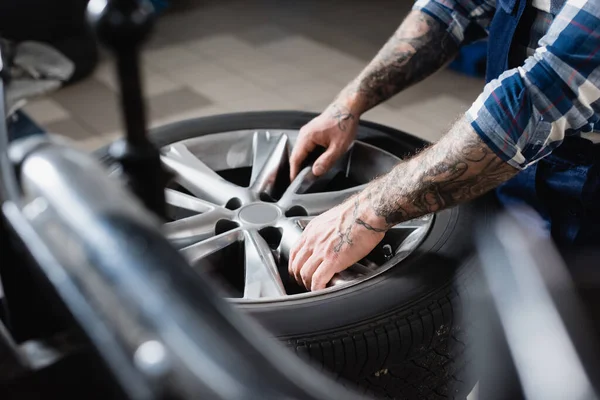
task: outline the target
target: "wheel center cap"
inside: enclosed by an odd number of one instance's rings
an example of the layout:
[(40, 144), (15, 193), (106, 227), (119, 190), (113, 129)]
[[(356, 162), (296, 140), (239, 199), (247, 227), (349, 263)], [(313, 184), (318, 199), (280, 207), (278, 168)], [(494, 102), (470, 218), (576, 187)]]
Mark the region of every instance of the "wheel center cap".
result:
[(263, 203), (258, 203), (254, 204), (251, 204), (244, 207), (239, 211), (239, 219), (243, 222), (254, 224), (267, 224), (276, 220), (280, 217), (280, 210), (277, 206), (273, 204)]

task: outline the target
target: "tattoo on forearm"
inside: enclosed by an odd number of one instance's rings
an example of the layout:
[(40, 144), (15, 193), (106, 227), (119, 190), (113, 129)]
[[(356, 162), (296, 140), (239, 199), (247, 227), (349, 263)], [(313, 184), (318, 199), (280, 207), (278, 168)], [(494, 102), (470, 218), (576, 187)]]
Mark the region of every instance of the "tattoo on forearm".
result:
[(374, 182), (366, 190), (371, 206), (376, 215), (383, 218), (388, 228), (400, 222), (444, 209), (475, 198), (485, 193), (514, 176), (519, 171), (499, 158), (477, 135), (463, 117), (441, 141), (414, 158), (399, 165), (388, 174)]
[(348, 123), (355, 119), (354, 115), (350, 111), (348, 108), (340, 105), (334, 104), (332, 110), (332, 117), (336, 119), (339, 129), (344, 132), (348, 129)]
[[(401, 222), (445, 209), (460, 203), (471, 200), (485, 193), (516, 175), (518, 170), (501, 160), (478, 136), (463, 117), (439, 143), (424, 150), (416, 156), (399, 164), (389, 173), (374, 181), (362, 192), (353, 198), (353, 215), (346, 226), (339, 229), (340, 243), (333, 249), (339, 253), (345, 244), (353, 245), (352, 228), (356, 226), (361, 227), (371, 232), (382, 233)], [(380, 225), (375, 226), (361, 218), (365, 211), (382, 219)]]
[(458, 46), (441, 23), (425, 13), (418, 11), (413, 11), (371, 62), (354, 81), (343, 90), (340, 97), (358, 93), (362, 96), (363, 106), (365, 111), (390, 98), (409, 86), (420, 81), (439, 69), (452, 59), (458, 53)]

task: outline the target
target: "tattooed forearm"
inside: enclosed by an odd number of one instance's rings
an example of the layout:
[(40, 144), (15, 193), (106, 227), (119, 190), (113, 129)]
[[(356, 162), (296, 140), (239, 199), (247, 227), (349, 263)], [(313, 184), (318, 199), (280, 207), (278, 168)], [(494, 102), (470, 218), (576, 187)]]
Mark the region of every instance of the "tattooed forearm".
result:
[(399, 28), (371, 62), (354, 81), (349, 84), (339, 95), (335, 103), (346, 104), (352, 104), (355, 111), (361, 113), (388, 99), (407, 87), (420, 81), (438, 70), (447, 63), (457, 54), (458, 46), (446, 31), (446, 27), (425, 13), (413, 10)]
[[(519, 171), (501, 160), (477, 135), (463, 117), (445, 137), (413, 158), (398, 165), (388, 174), (372, 182), (358, 197), (362, 209), (357, 213), (362, 216), (372, 215), (368, 220), (371, 228), (387, 229), (403, 221), (441, 210), (478, 197), (514, 176)], [(365, 226), (357, 221), (358, 225)]]
[(344, 204), (351, 205), (352, 214), (347, 216), (338, 229), (339, 243), (332, 249), (338, 253), (347, 246), (354, 246), (353, 237), (361, 228), (372, 234), (382, 234), (395, 225), (404, 221), (442, 210), (463, 202), (471, 200), (485, 193), (516, 175), (518, 170), (501, 160), (479, 137), (463, 116), (441, 140), (414, 157), (397, 165), (391, 172), (373, 181), (360, 193)]

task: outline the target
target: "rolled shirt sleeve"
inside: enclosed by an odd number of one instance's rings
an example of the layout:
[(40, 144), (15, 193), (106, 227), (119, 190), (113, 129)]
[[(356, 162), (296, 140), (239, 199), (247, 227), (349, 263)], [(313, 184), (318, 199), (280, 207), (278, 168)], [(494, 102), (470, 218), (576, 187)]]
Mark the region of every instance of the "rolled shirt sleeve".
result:
[(417, 0), (412, 9), (426, 13), (442, 23), (447, 29), (448, 32), (458, 45), (464, 45), (486, 36), (486, 31), (493, 17), (495, 10), (495, 0), (474, 0), (470, 1), (458, 0)]
[(554, 20), (545, 36), (541, 39), (535, 53), (525, 61), (523, 66), (506, 71), (497, 79), (487, 84), (483, 92), (467, 112), (467, 116), (472, 126), (486, 144), (500, 157), (515, 168), (523, 169), (549, 154), (560, 145), (566, 136), (593, 131), (597, 123), (600, 105), (600, 3), (596, 0), (569, 0)]

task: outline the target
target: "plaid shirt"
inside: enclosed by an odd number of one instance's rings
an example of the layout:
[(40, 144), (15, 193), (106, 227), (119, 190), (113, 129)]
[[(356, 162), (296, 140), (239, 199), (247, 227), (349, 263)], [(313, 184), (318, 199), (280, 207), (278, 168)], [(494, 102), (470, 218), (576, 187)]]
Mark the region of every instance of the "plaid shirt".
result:
[[(600, 0), (529, 0), (515, 36), (509, 57), (510, 69), (486, 85), (483, 92), (465, 114), (474, 129), (489, 147), (500, 157), (514, 167), (522, 169), (551, 153), (568, 136), (577, 135), (596, 143), (600, 142)], [(429, 14), (447, 26), (447, 31), (460, 46), (485, 36), (495, 11), (495, 0), (418, 0), (414, 8)]]

